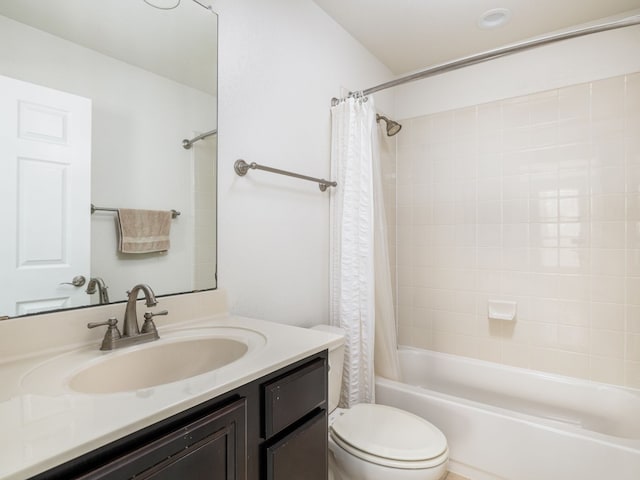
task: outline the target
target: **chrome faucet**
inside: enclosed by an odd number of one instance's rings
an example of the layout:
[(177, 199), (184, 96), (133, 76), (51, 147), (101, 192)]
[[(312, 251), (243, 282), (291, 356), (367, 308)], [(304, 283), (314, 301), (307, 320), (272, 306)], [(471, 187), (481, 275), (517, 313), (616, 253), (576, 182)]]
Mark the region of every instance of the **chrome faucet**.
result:
[(126, 346), (157, 340), (160, 338), (152, 319), (155, 316), (169, 314), (166, 310), (157, 313), (147, 312), (144, 314), (145, 321), (141, 331), (139, 327), (137, 319), (137, 297), (140, 290), (144, 293), (147, 307), (152, 307), (158, 304), (153, 291), (147, 284), (138, 284), (132, 288), (128, 295), (128, 299), (125, 311), (122, 334), (118, 331), (116, 318), (111, 318), (105, 322), (88, 323), (87, 328), (94, 328), (100, 326), (108, 326), (101, 348), (101, 350), (110, 350)]
[(158, 304), (153, 291), (147, 284), (137, 284), (128, 293), (128, 299), (125, 312), (123, 327), (123, 336), (132, 336), (139, 335), (140, 331), (137, 319), (137, 301), (138, 293), (141, 289), (145, 295), (146, 305), (148, 307), (152, 307)]

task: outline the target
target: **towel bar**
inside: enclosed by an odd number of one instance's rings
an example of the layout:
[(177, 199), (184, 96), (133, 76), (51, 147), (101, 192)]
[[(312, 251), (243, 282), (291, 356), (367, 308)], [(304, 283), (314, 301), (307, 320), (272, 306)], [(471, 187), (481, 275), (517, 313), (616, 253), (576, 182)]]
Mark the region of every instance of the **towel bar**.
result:
[(260, 165), (254, 162), (250, 164), (239, 158), (234, 164), (234, 171), (240, 176), (245, 176), (249, 169), (256, 169), (278, 174), (315, 182), (319, 184), (319, 187), (322, 192), (326, 191), (329, 186), (333, 187), (337, 187), (337, 182), (308, 176), (295, 173), (270, 167)]
[[(91, 214), (92, 214), (96, 211), (103, 211), (116, 212), (119, 210), (116, 208), (96, 207), (94, 204), (91, 204)], [(177, 211), (178, 210), (171, 209), (172, 217), (174, 219), (181, 215), (181, 212)]]

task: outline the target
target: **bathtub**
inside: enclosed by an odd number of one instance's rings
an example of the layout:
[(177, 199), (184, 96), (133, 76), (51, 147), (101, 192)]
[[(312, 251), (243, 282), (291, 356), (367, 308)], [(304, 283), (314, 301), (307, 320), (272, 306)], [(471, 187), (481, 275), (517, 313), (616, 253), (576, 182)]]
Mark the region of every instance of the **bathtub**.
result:
[(450, 470), (475, 480), (640, 480), (640, 390), (620, 388), (603, 384), (407, 347), (399, 347), (403, 384), (378, 377), (376, 381), (376, 403), (398, 407), (423, 417), (438, 427), (446, 435), (450, 449)]

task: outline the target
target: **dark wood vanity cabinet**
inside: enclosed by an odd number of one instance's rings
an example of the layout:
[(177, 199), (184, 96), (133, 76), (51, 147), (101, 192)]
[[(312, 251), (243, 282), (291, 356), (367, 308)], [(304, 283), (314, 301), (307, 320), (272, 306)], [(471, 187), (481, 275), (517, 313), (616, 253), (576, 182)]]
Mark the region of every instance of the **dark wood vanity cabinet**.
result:
[(190, 409), (37, 476), (31, 480), (123, 480), (127, 479), (146, 480), (327, 480), (327, 355), (326, 351), (307, 358)]

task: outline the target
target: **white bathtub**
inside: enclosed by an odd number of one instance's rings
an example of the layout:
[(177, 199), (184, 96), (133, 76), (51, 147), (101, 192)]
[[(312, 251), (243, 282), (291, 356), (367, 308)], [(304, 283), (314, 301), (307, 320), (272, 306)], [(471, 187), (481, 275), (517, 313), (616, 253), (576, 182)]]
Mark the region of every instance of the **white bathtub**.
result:
[(612, 386), (407, 347), (399, 347), (404, 384), (381, 378), (376, 378), (376, 401), (412, 412), (426, 419), (441, 429), (448, 439), (451, 456), (451, 470), (477, 480), (640, 480), (640, 391)]

